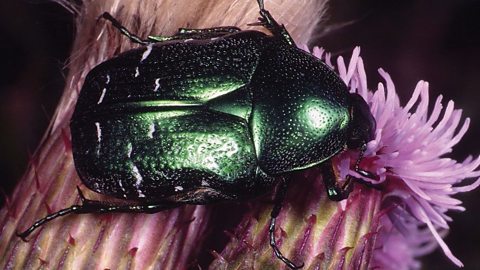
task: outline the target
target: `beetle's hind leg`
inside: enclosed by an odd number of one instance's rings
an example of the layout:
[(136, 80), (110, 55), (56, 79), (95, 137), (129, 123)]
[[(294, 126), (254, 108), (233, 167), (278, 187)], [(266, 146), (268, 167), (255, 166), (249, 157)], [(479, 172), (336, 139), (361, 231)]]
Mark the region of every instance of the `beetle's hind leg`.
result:
[(17, 236), (22, 238), (25, 242), (28, 236), (36, 229), (46, 223), (56, 218), (70, 214), (106, 213), (118, 212), (129, 213), (154, 213), (173, 208), (180, 206), (180, 203), (166, 202), (138, 204), (139, 205), (129, 204), (118, 204), (93, 200), (86, 199), (80, 189), (77, 187), (81, 201), (81, 205), (74, 205), (51, 214), (37, 221), (26, 230), (20, 233), (17, 233)]
[(106, 20), (111, 22), (113, 26), (119, 30), (122, 34), (129, 38), (132, 42), (137, 43), (143, 45), (147, 45), (151, 43), (151, 41), (149, 40), (145, 40), (132, 33), (126, 28), (108, 12), (104, 12), (98, 19), (102, 18)]
[(303, 262), (301, 265), (296, 265), (290, 260), (283, 255), (277, 246), (274, 233), (275, 233), (275, 227), (276, 219), (278, 216), (282, 207), (288, 187), (288, 180), (282, 178), (281, 182), (276, 192), (274, 200), (274, 204), (273, 208), (271, 212), (271, 217), (269, 229), (270, 245), (272, 248), (276, 257), (286, 264), (289, 268), (294, 269), (299, 269), (304, 266)]

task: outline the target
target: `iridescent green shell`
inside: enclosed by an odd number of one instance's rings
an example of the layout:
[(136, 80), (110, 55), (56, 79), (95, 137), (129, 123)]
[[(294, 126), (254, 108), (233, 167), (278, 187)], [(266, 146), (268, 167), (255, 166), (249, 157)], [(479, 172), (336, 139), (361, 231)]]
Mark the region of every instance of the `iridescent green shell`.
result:
[(205, 203), (213, 201), (252, 197), (265, 192), (274, 182), (274, 176), (316, 165), (342, 150), (345, 144), (346, 129), (350, 120), (347, 101), (348, 92), (338, 77), (321, 61), (298, 49), (256, 31), (243, 31), (213, 40), (187, 40), (157, 43), (124, 53), (97, 66), (88, 74), (71, 122), (73, 149), (76, 168), (83, 182), (94, 191), (122, 198), (150, 201), (170, 200), (191, 203)]

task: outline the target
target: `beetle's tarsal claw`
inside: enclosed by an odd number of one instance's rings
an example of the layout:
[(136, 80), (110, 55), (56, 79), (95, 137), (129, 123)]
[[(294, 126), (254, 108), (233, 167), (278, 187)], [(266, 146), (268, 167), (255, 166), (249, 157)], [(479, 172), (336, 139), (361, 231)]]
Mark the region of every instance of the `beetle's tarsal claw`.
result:
[(28, 234), (28, 230), (20, 233), (16, 231), (15, 233), (17, 237), (19, 237), (23, 240), (21, 241), (28, 242), (27, 238), (25, 237), (27, 237), (29, 233)]
[(87, 200), (84, 195), (80, 188), (79, 187), (78, 185), (76, 188), (82, 203), (83, 203)]
[(102, 19), (106, 19), (106, 16), (107, 18), (110, 14), (108, 12), (104, 12), (103, 14), (97, 17), (97, 22)]
[(258, 21), (253, 23), (249, 23), (246, 25), (251, 26), (260, 26), (264, 27), (266, 26), (265, 22), (264, 22), (260, 20)]
[(334, 186), (336, 187), (331, 187), (327, 189), (327, 194), (328, 198), (332, 201), (341, 201), (347, 198), (350, 192), (350, 189), (351, 185), (346, 186), (346, 189), (341, 188)]
[(264, 10), (266, 9), (261, 9), (260, 12), (261, 18), (259, 18), (259, 21), (262, 22), (267, 29), (273, 29), (278, 26), (278, 25), (269, 12), (270, 11)]
[(263, 17), (258, 17), (257, 19), (258, 21), (253, 23), (249, 23), (246, 25), (251, 26), (257, 26), (266, 27), (268, 30), (268, 27), (269, 25), (267, 20), (262, 16)]

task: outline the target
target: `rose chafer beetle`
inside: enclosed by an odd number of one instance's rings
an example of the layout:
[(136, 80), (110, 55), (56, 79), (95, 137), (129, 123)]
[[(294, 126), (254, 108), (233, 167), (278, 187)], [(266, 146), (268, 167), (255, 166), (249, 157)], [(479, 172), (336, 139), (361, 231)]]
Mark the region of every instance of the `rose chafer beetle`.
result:
[(135, 201), (139, 204), (117, 204), (88, 200), (79, 192), (82, 202), (43, 218), (18, 235), (24, 239), (38, 227), (54, 218), (72, 213), (140, 212), (153, 213), (187, 204), (207, 204), (219, 201), (249, 199), (266, 193), (279, 184), (271, 216), (270, 231), (270, 243), (276, 256), (293, 269), (300, 268), (282, 255), (274, 239), (275, 222), (288, 186), (288, 173), (316, 166), (321, 167), (328, 197), (335, 201), (348, 197), (353, 177), (348, 176), (344, 185), (337, 184), (330, 158), (346, 149), (359, 150), (359, 156), (354, 169), (362, 176), (373, 178), (372, 174), (358, 167), (367, 143), (374, 137), (375, 122), (367, 104), (359, 95), (350, 93), (340, 78), (320, 60), (298, 48), (283, 25), (279, 25), (264, 7), (263, 0), (257, 0), (260, 10), (259, 24), (269, 30), (271, 35), (256, 31), (243, 31), (236, 27), (219, 27), (203, 29), (181, 29), (173, 36), (151, 36), (144, 40), (131, 33), (108, 13), (101, 15), (132, 41), (146, 46), (125, 52), (96, 66), (87, 75), (71, 120), (72, 149), (76, 169), (83, 183), (94, 192)]

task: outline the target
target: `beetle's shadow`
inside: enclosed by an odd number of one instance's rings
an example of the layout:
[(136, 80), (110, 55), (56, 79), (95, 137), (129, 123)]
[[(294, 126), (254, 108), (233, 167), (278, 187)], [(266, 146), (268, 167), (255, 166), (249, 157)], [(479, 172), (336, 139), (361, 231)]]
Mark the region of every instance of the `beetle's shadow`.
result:
[[(211, 212), (211, 217), (206, 234), (206, 238), (196, 260), (192, 262), (189, 268), (198, 270), (200, 265), (201, 269), (208, 269), (210, 265), (215, 258), (212, 254), (212, 250), (220, 253), (225, 249), (235, 231), (237, 226), (241, 223), (246, 213), (253, 210), (251, 209), (256, 201), (252, 202), (254, 203), (245, 201), (241, 202), (229, 202), (207, 205), (207, 206)], [(258, 200), (262, 199), (268, 204), (268, 196), (263, 196)]]

